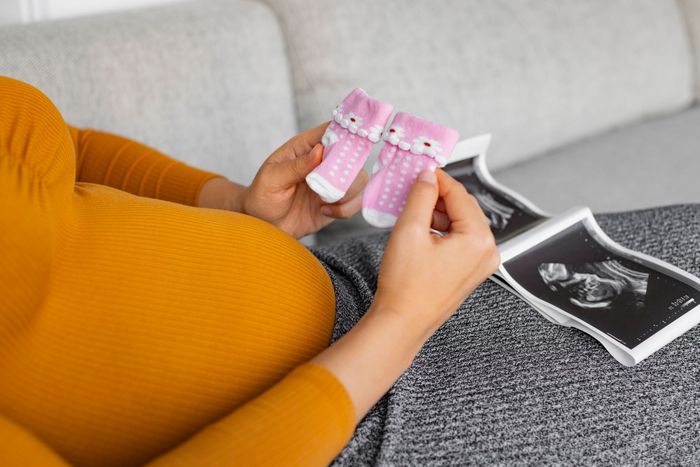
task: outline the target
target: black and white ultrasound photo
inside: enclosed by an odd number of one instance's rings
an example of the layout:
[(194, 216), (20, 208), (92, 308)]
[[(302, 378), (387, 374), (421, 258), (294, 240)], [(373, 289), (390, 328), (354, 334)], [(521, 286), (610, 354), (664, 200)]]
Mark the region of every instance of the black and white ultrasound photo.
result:
[(588, 323), (631, 349), (700, 303), (700, 290), (684, 282), (655, 269), (653, 264), (644, 264), (639, 260), (621, 256), (608, 247), (588, 230), (584, 222), (579, 222), (504, 263), (505, 271), (531, 294)]
[(635, 270), (625, 266), (619, 260), (607, 260), (605, 261), (577, 264), (547, 263), (540, 264), (538, 271), (544, 283), (554, 292), (565, 294), (571, 303), (583, 309), (612, 309), (615, 302), (621, 301), (629, 304), (638, 310), (643, 308), (647, 289), (649, 274)]
[(512, 196), (494, 188), (480, 178), (475, 166), (476, 158), (471, 158), (448, 165), (444, 168), (451, 176), (462, 183), (477, 200), (489, 223), (497, 243), (500, 243), (511, 238), (541, 222), (545, 217), (533, 211)]

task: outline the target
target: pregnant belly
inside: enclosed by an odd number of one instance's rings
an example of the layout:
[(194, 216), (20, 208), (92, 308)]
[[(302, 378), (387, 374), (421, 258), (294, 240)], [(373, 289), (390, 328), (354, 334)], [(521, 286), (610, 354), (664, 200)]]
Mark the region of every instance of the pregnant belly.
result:
[[(102, 215), (98, 210), (79, 205), (71, 224), (66, 224), (51, 271), (51, 286), (30, 329), (12, 346), (0, 351), (0, 410), (38, 435), (71, 462), (80, 465), (126, 465), (142, 463), (173, 447), (269, 388), (296, 366), (311, 358), (329, 344), (335, 309), (332, 285), (322, 266), (301, 244), (272, 226), (247, 216), (157, 202), (157, 216), (152, 209), (153, 200), (131, 199), (116, 218)], [(88, 188), (87, 201), (95, 194)]]

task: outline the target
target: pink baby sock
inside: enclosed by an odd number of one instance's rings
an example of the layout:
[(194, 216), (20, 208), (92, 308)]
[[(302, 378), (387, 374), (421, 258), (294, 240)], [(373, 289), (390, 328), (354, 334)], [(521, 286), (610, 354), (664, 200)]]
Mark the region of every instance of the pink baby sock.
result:
[(355, 88), (333, 112), (333, 118), (322, 138), (324, 149), (324, 160), (306, 178), (307, 185), (327, 203), (332, 203), (341, 199), (359, 173), (371, 151), (372, 144), (379, 142), (383, 128), (393, 110), (393, 106), (385, 102), (370, 97), (361, 88)]
[(376, 227), (384, 228), (393, 226), (404, 207), (407, 195), (419, 172), (426, 170), (434, 170), (445, 165), (449, 159), (459, 136), (456, 130), (404, 113), (397, 113), (388, 129), (383, 133), (384, 145), (373, 170), (373, 174), (364, 192), (362, 213), (367, 222)]

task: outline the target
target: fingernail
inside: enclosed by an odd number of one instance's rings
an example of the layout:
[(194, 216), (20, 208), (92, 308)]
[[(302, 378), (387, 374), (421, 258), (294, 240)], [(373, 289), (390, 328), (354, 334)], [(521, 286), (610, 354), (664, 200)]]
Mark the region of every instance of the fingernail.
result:
[(321, 145), (320, 143), (317, 143), (311, 150), (307, 156), (310, 159), (314, 158), (313, 157), (313, 155)]
[(332, 214), (332, 210), (331, 207), (327, 206), (322, 206), (320, 210), (321, 214), (322, 214), (326, 216), (330, 216)]
[(436, 183), (436, 176), (434, 172), (429, 170), (425, 170), (420, 173), (417, 179), (420, 181), (429, 183), (434, 184)]

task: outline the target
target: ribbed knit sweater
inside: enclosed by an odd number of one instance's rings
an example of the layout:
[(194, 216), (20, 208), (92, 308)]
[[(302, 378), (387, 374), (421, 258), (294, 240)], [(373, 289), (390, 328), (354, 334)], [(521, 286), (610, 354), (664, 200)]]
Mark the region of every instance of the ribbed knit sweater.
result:
[(330, 372), (306, 362), (328, 345), (333, 326), (335, 305), (332, 284), (320, 263), (300, 243), (269, 224), (241, 214), (192, 207), (203, 184), (216, 175), (196, 170), (142, 145), (114, 135), (69, 128), (48, 98), (29, 85), (0, 77), (0, 426), (0, 465), (60, 465), (64, 462), (85, 466), (166, 465), (327, 464), (349, 439), (354, 425), (354, 410), (346, 391)]

